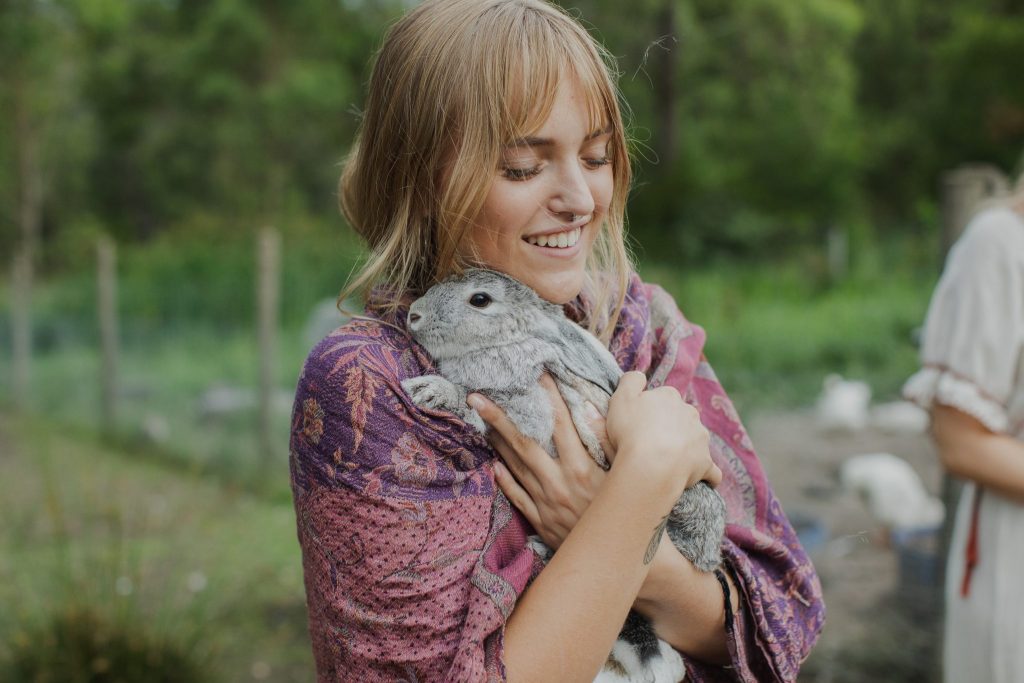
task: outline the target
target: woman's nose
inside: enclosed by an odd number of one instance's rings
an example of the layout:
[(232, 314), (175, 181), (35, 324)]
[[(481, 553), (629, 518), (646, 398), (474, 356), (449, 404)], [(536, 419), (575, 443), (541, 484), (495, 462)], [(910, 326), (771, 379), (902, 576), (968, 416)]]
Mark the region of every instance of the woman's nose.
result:
[(553, 213), (577, 216), (585, 216), (591, 214), (595, 207), (594, 197), (583, 171), (577, 164), (571, 164), (561, 176), (559, 185), (550, 205)]

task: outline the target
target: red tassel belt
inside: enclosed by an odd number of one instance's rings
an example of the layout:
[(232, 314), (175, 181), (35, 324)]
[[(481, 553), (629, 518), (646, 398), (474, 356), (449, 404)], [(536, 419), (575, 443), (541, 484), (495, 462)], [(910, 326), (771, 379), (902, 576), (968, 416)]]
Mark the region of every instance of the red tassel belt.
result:
[(980, 504), (982, 496), (982, 488), (975, 484), (972, 506), (969, 533), (965, 549), (965, 568), (960, 592), (962, 597), (969, 596), (970, 584), (974, 569), (978, 563), (979, 556), (978, 545)]

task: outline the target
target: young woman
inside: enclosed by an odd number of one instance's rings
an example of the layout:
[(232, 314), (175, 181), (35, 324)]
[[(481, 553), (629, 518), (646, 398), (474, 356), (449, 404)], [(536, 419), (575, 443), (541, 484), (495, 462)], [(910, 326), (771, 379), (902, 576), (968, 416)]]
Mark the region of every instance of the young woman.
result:
[[(689, 680), (794, 680), (823, 623), (820, 584), (768, 484), (736, 413), (702, 354), (703, 330), (685, 320), (665, 291), (640, 281), (631, 269), (622, 234), (631, 167), (616, 91), (601, 50), (573, 18), (539, 0), (427, 0), (398, 21), (386, 35), (373, 69), (362, 126), (341, 180), (343, 210), (372, 253), (353, 286), (370, 290), (365, 315), (340, 328), (311, 351), (298, 385), (292, 435), (291, 468), (313, 643), (320, 681), (591, 681), (603, 665), (630, 608), (648, 617), (660, 637), (684, 655)], [(516, 431), (493, 403), (474, 395), (469, 402), (492, 428), (487, 440), (452, 414), (417, 408), (401, 389), (401, 380), (431, 372), (431, 361), (408, 335), (404, 318), (408, 302), (432, 284), (471, 264), (503, 271), (532, 287), (606, 342), (625, 371), (602, 428), (615, 461), (607, 473), (591, 462), (553, 385), (544, 380), (557, 412), (554, 460)], [(702, 479), (718, 485), (729, 510), (722, 571), (699, 573), (662, 534), (664, 517), (682, 491)], [(545, 566), (525, 543), (532, 527), (557, 553)]]
[(944, 466), (953, 475), (966, 480), (956, 515), (946, 575), (946, 613), (944, 651), (944, 680), (995, 683), (1024, 683), (1024, 583), (1019, 579), (1024, 562), (1024, 176), (1015, 197), (1001, 206), (978, 213), (951, 251), (929, 308), (921, 354), (924, 367), (907, 382), (903, 393), (932, 411), (932, 434)]

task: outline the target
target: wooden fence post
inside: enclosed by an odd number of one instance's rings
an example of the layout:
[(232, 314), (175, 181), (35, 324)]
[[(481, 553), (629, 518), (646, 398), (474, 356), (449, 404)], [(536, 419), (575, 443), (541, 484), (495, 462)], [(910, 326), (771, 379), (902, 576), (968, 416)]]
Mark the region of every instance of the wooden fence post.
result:
[(22, 248), (17, 251), (12, 263), (12, 350), (13, 372), (12, 380), (13, 404), (17, 410), (27, 410), (30, 402), (32, 339), (31, 306), (32, 262), (30, 249)]
[(959, 166), (943, 175), (942, 182), (942, 259), (960, 235), (973, 215), (982, 203), (999, 196), (1008, 194), (1010, 189), (1009, 179), (996, 167), (986, 164), (971, 164)]
[(257, 286), (259, 353), (259, 432), (260, 448), (264, 463), (270, 463), (274, 455), (275, 443), (272, 430), (273, 404), (275, 389), (276, 338), (278, 322), (280, 275), (280, 235), (272, 228), (265, 228), (260, 233), (258, 245), (258, 263)]
[(101, 427), (105, 433), (113, 433), (116, 428), (117, 408), (119, 338), (117, 306), (116, 257), (116, 245), (111, 239), (104, 237), (97, 242), (97, 307), (101, 349), (100, 384), (100, 411)]
[(840, 283), (846, 279), (849, 268), (849, 241), (848, 232), (846, 228), (837, 224), (831, 224), (828, 229), (826, 237), (826, 247), (829, 281), (833, 284)]

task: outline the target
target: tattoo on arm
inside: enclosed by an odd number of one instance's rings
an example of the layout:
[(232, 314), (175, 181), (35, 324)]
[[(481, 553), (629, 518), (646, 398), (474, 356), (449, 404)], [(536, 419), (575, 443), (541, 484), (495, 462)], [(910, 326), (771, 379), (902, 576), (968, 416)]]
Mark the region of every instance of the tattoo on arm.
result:
[(653, 559), (660, 544), (660, 541), (668, 520), (669, 515), (667, 513), (661, 520), (656, 527), (651, 538), (643, 559), (643, 564), (648, 565)]

